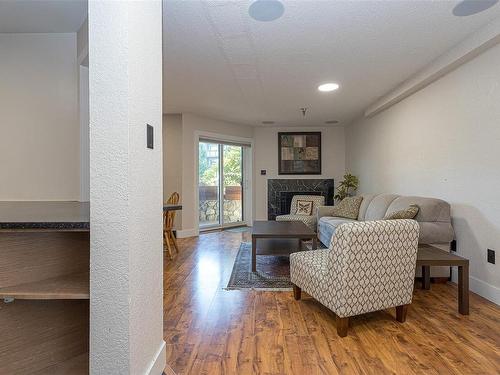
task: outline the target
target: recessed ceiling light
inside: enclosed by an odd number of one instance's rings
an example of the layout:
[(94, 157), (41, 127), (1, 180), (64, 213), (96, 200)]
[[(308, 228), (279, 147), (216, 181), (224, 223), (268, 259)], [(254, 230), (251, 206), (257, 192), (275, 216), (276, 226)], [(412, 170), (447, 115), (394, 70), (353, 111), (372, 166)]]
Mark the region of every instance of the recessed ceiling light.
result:
[(325, 120), (325, 124), (336, 124), (340, 122), (337, 120), (327, 120), (326, 122)]
[(340, 86), (336, 83), (326, 83), (318, 86), (318, 90), (322, 92), (329, 92), (337, 90), (339, 87)]
[(280, 1), (276, 0), (257, 0), (250, 5), (249, 10), (249, 15), (254, 19), (258, 21), (265, 22), (273, 21), (281, 17), (284, 13), (284, 5)]
[(479, 13), (488, 9), (496, 4), (500, 0), (463, 0), (456, 5), (453, 9), (453, 14), (460, 17), (473, 15)]
[(267, 125), (273, 124), (276, 122), (272, 121), (262, 121), (262, 124)]

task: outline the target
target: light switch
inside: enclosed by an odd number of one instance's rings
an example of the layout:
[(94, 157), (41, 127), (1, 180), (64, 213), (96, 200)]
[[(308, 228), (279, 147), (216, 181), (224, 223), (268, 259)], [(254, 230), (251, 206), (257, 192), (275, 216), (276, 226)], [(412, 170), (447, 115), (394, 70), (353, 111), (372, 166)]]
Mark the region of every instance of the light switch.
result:
[(152, 149), (154, 148), (154, 129), (151, 125), (147, 124), (147, 148)]

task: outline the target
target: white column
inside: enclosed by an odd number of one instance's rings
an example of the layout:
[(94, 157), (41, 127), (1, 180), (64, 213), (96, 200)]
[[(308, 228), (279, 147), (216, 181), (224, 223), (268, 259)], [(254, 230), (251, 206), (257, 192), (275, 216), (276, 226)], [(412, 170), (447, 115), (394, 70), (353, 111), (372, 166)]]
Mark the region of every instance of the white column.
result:
[[(162, 245), (162, 50), (162, 25), (161, 2), (149, 0), (141, 2), (115, 1), (89, 1), (89, 81), (90, 103), (90, 170), (91, 237), (90, 374), (161, 374), (165, 364), (165, 344), (163, 340)], [(146, 147), (146, 123), (154, 127), (154, 150)]]

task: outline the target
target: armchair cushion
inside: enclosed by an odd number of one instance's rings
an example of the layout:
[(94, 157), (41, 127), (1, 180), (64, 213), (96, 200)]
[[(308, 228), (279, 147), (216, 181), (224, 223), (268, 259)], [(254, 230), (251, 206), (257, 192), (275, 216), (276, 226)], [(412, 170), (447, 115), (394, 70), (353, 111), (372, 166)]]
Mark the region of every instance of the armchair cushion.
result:
[[(276, 217), (276, 221), (301, 221), (313, 230), (316, 231), (316, 226), (317, 222), (316, 211), (318, 207), (324, 205), (325, 199), (323, 196), (311, 195), (295, 195), (292, 199), (290, 211), (290, 214), (284, 215), (279, 215)], [(312, 209), (310, 215), (298, 214), (297, 212), (298, 202), (301, 201), (312, 201)]]
[(316, 225), (317, 221), (315, 216), (297, 215), (280, 215), (276, 217), (276, 221), (300, 221), (302, 222), (310, 228), (315, 231), (316, 231)]

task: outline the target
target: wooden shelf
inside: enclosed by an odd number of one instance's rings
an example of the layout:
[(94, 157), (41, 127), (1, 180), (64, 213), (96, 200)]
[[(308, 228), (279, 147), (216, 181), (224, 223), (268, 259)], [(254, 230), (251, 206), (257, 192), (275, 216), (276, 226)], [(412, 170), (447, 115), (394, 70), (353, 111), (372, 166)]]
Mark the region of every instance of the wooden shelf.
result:
[(79, 273), (51, 278), (39, 281), (0, 288), (0, 298), (30, 299), (33, 300), (68, 300), (75, 299), (82, 300), (89, 299), (89, 273)]
[(74, 375), (88, 375), (89, 371), (89, 353), (85, 353), (77, 356), (53, 366), (43, 369), (37, 374), (41, 375), (65, 375), (69, 374)]

